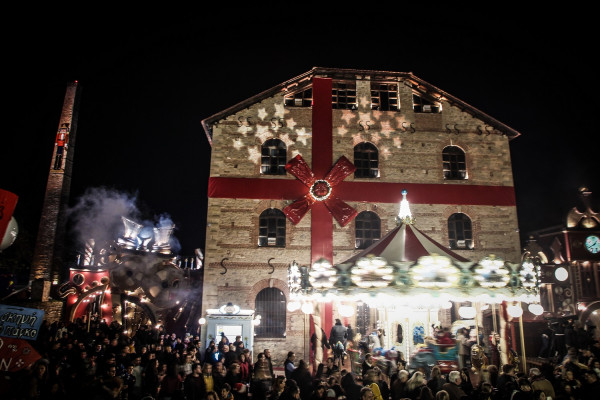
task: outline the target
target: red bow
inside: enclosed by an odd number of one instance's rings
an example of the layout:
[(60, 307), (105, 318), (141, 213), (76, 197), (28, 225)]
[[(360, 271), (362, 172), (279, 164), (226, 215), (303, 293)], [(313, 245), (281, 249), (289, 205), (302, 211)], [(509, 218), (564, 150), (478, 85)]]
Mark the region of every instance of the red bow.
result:
[(342, 227), (351, 221), (358, 214), (356, 210), (346, 203), (334, 195), (334, 187), (357, 169), (344, 155), (337, 161), (330, 171), (323, 179), (316, 179), (311, 169), (301, 156), (302, 155), (298, 155), (287, 163), (285, 167), (287, 171), (293, 175), (309, 188), (309, 192), (301, 198), (297, 200), (283, 209), (284, 213), (293, 224), (297, 224), (316, 202), (323, 202), (333, 216)]

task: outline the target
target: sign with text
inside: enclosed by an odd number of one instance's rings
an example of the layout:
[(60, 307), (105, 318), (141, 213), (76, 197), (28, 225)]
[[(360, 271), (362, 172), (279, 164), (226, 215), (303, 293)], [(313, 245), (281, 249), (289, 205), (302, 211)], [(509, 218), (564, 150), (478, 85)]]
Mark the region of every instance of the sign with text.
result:
[(19, 339), (34, 340), (37, 338), (41, 324), (43, 320), (44, 314), (43, 310), (0, 304), (0, 336)]
[(26, 341), (21, 339), (5, 338), (0, 338), (0, 372), (15, 372), (29, 367), (34, 363), (41, 358), (40, 354)]

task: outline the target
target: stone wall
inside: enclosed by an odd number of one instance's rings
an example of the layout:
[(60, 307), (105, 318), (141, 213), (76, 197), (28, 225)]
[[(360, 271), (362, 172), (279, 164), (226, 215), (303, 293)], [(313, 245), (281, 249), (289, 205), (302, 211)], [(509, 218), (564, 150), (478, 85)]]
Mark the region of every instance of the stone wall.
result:
[[(399, 83), (400, 111), (372, 111), (370, 101), (370, 81), (357, 81), (358, 110), (333, 110), (333, 162), (343, 155), (353, 162), (355, 144), (366, 141), (373, 143), (379, 151), (380, 182), (425, 183), (455, 185), (513, 186), (508, 137), (496, 133), (489, 133), (484, 122), (442, 100), (442, 113), (414, 113), (412, 106), (412, 88)], [(254, 298), (260, 289), (271, 286), (281, 287), (287, 298), (287, 267), (292, 260), (305, 265), (310, 264), (310, 211), (297, 226), (286, 221), (286, 248), (258, 247), (258, 215), (269, 207), (283, 209), (291, 200), (230, 199), (210, 198), (208, 206), (205, 279), (203, 308), (215, 308), (230, 300), (245, 308), (254, 309)], [(271, 138), (278, 138), (286, 144), (288, 160), (300, 153), (310, 166), (312, 158), (311, 108), (284, 107), (284, 93), (279, 93), (227, 117), (213, 125), (211, 177), (260, 177), (261, 144)], [(516, 206), (484, 206), (410, 203), (417, 227), (442, 244), (448, 244), (447, 218), (458, 211), (467, 214), (472, 219), (474, 250), (457, 250), (465, 258), (476, 259), (493, 253), (507, 260), (519, 262), (520, 252)], [(289, 350), (302, 354), (306, 347), (303, 313), (288, 313), (287, 323), (289, 327), (287, 339), (257, 340), (254, 349), (270, 348), (276, 359), (282, 361)], [(466, 153), (468, 180), (445, 181), (442, 169), (442, 150), (449, 145), (460, 146)], [(343, 228), (334, 221), (334, 262), (340, 262), (356, 253), (353, 221)], [(370, 210), (376, 212), (382, 220), (382, 235), (394, 227), (399, 204), (347, 202), (359, 211)], [(268, 176), (267, 179), (297, 179), (288, 174), (284, 176)], [(351, 175), (345, 181), (371, 179), (358, 179)], [(275, 266), (274, 272), (268, 264), (268, 260)]]

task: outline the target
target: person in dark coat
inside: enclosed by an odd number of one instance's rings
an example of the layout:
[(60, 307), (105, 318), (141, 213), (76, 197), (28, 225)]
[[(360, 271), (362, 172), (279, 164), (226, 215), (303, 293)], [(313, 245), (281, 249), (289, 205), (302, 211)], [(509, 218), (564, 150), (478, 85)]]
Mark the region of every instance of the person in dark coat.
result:
[(355, 382), (354, 377), (351, 373), (344, 370), (342, 373), (341, 385), (345, 393), (347, 400), (360, 400), (360, 390), (363, 387)]
[(451, 371), (448, 376), (449, 382), (444, 384), (442, 389), (449, 393), (450, 400), (463, 400), (467, 398), (467, 396), (461, 388), (460, 386), (461, 380), (461, 373), (458, 371)]
[(312, 394), (313, 389), (312, 384), (312, 378), (307, 366), (306, 362), (304, 360), (300, 360), (297, 368), (293, 371), (291, 375), (291, 379), (295, 381), (300, 389), (300, 395), (302, 400), (309, 400)]
[(344, 327), (339, 319), (336, 319), (336, 323), (331, 329), (329, 340), (330, 346), (335, 346), (339, 342), (343, 343), (345, 349), (346, 345), (346, 341), (347, 335), (346, 327)]

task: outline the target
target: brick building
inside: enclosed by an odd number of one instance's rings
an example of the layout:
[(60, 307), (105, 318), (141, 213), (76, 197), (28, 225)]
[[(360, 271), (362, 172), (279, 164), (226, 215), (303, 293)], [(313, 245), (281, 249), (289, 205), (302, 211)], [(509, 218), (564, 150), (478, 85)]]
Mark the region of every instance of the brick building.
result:
[[(520, 250), (509, 144), (519, 133), (475, 108), (410, 73), (314, 68), (309, 71), (263, 92), (204, 120), (203, 125), (212, 147), (207, 224), (203, 312), (232, 303), (262, 316), (254, 336), (254, 350), (270, 348), (277, 363), (281, 363), (290, 349), (307, 359), (308, 353), (309, 322), (301, 311), (290, 312), (284, 307), (288, 298), (287, 276), (290, 263), (309, 265), (322, 257), (337, 264), (367, 247), (394, 227), (402, 189), (407, 189), (413, 215), (420, 230), (465, 258), (476, 260), (492, 253), (508, 261), (519, 262)], [(285, 164), (300, 155), (324, 187), (310, 186), (286, 170)], [(344, 169), (343, 156), (357, 168), (333, 184), (327, 175), (332, 168)], [(215, 326), (203, 332), (210, 338), (216, 336)], [(314, 195), (323, 192), (325, 201), (315, 200)], [(328, 335), (331, 320), (323, 324)], [(331, 306), (336, 316), (335, 300)]]

